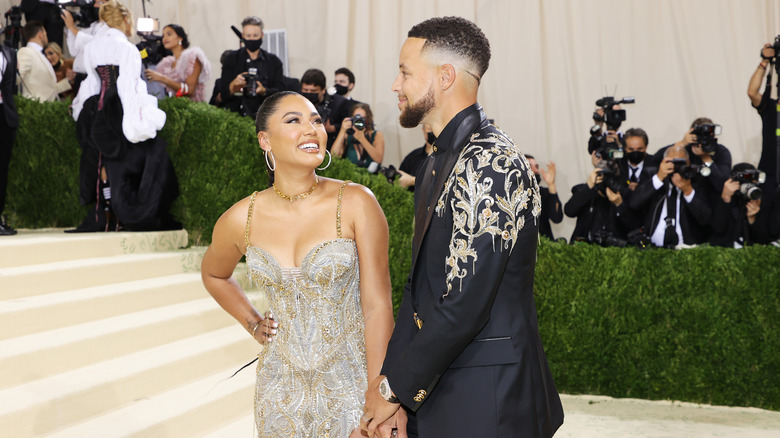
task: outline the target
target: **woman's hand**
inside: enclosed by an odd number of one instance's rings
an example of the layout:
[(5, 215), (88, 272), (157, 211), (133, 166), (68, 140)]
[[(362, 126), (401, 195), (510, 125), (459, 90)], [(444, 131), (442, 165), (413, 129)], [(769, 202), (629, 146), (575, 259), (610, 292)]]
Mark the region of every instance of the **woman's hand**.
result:
[(159, 73), (155, 71), (150, 69), (146, 69), (144, 73), (144, 74), (147, 79), (147, 80), (152, 81), (161, 82), (164, 77), (164, 76)]
[(351, 126), (353, 126), (351, 117), (346, 117), (342, 122), (341, 127), (341, 131), (346, 133), (346, 130), (353, 127)]
[(278, 323), (275, 321), (274, 316), (270, 311), (267, 311), (262, 319), (256, 322), (256, 324), (252, 330), (252, 334), (256, 341), (262, 345), (268, 342), (272, 342), (277, 333), (278, 327)]

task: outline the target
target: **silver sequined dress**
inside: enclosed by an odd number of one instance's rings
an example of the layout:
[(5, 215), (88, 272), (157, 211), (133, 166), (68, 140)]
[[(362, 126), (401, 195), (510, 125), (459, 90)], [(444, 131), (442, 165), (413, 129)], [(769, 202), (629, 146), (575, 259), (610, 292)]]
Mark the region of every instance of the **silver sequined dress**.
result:
[(320, 243), (310, 250), (299, 267), (285, 268), (267, 251), (249, 244), (248, 236), (255, 194), (251, 200), (247, 225), (247, 245), (246, 258), (250, 279), (267, 292), (269, 307), (279, 325), (278, 333), (259, 355), (255, 401), (255, 418), (259, 437), (347, 437), (359, 425), (367, 383), (363, 317), (360, 305), (358, 260), (355, 241), (341, 237), (340, 214), (344, 183), (339, 193), (339, 201), (336, 209), (338, 238)]

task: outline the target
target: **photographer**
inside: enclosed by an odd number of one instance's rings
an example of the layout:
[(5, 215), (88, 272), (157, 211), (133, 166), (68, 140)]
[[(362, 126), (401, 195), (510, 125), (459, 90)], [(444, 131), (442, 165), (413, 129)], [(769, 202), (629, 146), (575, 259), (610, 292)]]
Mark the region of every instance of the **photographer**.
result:
[(433, 151), (433, 145), (436, 139), (429, 124), (421, 124), (423, 136), (425, 140), (424, 145), (412, 151), (404, 158), (399, 167), (398, 172), (400, 176), (397, 181), (399, 185), (408, 189), (409, 191), (414, 192), (416, 181), (416, 177), (420, 170), (421, 165)]
[(547, 185), (547, 187), (539, 187), (541, 198), (541, 213), (539, 223), (539, 234), (548, 238), (554, 240), (550, 223), (560, 223), (563, 218), (563, 210), (557, 193), (557, 189), (555, 184), (556, 168), (554, 161), (549, 163), (546, 169), (541, 169), (534, 157), (526, 153), (526, 157), (539, 185), (543, 180)]
[(179, 97), (188, 97), (193, 101), (200, 102), (205, 101), (205, 82), (209, 79), (211, 72), (210, 62), (201, 48), (190, 45), (187, 34), (181, 26), (174, 24), (169, 24), (163, 28), (163, 35), (162, 42), (164, 48), (173, 54), (164, 58), (157, 64), (156, 70), (146, 69), (144, 73), (148, 80), (159, 82), (165, 85), (169, 95)]
[[(774, 45), (766, 43), (761, 50), (761, 60), (750, 79), (747, 92), (753, 106), (761, 117), (762, 123), (762, 149), (758, 169), (765, 172), (766, 177), (764, 201), (774, 199), (778, 184), (778, 146), (780, 139), (777, 134), (778, 121), (777, 100), (771, 98), (771, 69), (777, 66), (776, 58), (777, 54), (775, 47), (780, 48), (780, 35), (775, 40)], [(765, 74), (768, 76), (763, 94), (759, 91)], [(777, 237), (777, 233), (773, 234)]]
[(762, 188), (765, 175), (749, 163), (739, 163), (732, 169), (730, 177), (724, 185), (720, 198), (716, 201), (713, 209), (712, 224), (713, 235), (710, 240), (711, 245), (739, 248), (755, 244), (766, 244), (771, 240), (769, 234), (769, 215), (770, 209), (762, 209)]
[[(77, 27), (72, 13), (66, 9), (62, 9), (61, 14), (61, 19), (67, 30), (67, 45), (69, 53), (75, 59), (74, 70), (80, 73), (86, 73), (85, 67), (81, 65), (81, 60), (79, 56), (84, 47), (96, 36), (101, 35), (106, 32), (109, 28), (102, 20), (96, 20), (91, 22), (87, 28), (81, 28)], [(100, 7), (108, 1), (106, 0), (95, 0), (92, 4), (93, 11), (98, 11)]]
[(62, 46), (63, 42), (63, 23), (61, 19), (57, 0), (22, 0), (20, 6), (25, 15), (26, 22), (37, 21), (41, 22), (47, 33), (50, 41), (55, 42)]
[(618, 143), (609, 142), (609, 146), (600, 147), (590, 150), (592, 163), (594, 168), (586, 183), (577, 185), (572, 188), (572, 196), (564, 207), (564, 211), (567, 216), (577, 219), (574, 231), (571, 237), (571, 242), (583, 242), (594, 243), (606, 246), (627, 246), (628, 231), (637, 228), (638, 222), (628, 206), (623, 200), (621, 193), (622, 184), (615, 155), (619, 148), (612, 146)]
[(310, 69), (305, 72), (301, 78), (301, 94), (312, 102), (325, 123), (325, 128), (328, 135), (328, 149), (331, 149), (341, 128), (342, 121), (351, 114), (352, 106), (347, 99), (337, 94), (326, 94), (326, 78), (324, 72), (318, 69)]
[(625, 116), (625, 112), (622, 108), (620, 104), (611, 105), (611, 112), (606, 110), (610, 108), (608, 104), (606, 109), (601, 104), (610, 97), (606, 97), (596, 101), (597, 107), (592, 116), (594, 123), (590, 130), (591, 135), (588, 142), (588, 150), (595, 150), (606, 143), (617, 143), (621, 149), (623, 146), (623, 133), (618, 130), (622, 120), (614, 121), (608, 120), (610, 115), (620, 115)]
[(692, 165), (686, 148), (678, 146), (665, 148), (663, 159), (656, 173), (651, 179), (639, 184), (631, 197), (631, 208), (635, 211), (645, 211), (643, 230), (649, 234), (652, 244), (659, 247), (674, 248), (681, 244), (691, 245), (706, 242), (707, 230), (711, 215), (711, 209), (707, 197), (708, 184), (702, 181), (700, 166)]
[(250, 15), (241, 22), (243, 47), (224, 56), (220, 80), (221, 88), (216, 100), (224, 107), (239, 114), (254, 117), (258, 108), (266, 97), (282, 90), (283, 65), (278, 57), (261, 49), (264, 25), (261, 19)]
[(720, 193), (731, 169), (732, 159), (730, 152), (726, 147), (718, 143), (716, 138), (720, 133), (720, 125), (716, 125), (710, 118), (701, 117), (693, 121), (690, 128), (684, 135), (682, 139), (673, 144), (660, 149), (654, 156), (654, 163), (660, 164), (667, 149), (674, 147), (681, 147), (685, 148), (690, 158), (690, 164), (698, 166), (707, 166), (710, 170), (710, 175), (704, 178), (709, 182), (712, 193)]
[(345, 157), (353, 163), (360, 167), (368, 168), (371, 173), (375, 172), (383, 158), (385, 143), (383, 133), (374, 130), (373, 117), (369, 104), (361, 103), (353, 106), (350, 117), (343, 120), (339, 133), (332, 147), (332, 154), (336, 157)]

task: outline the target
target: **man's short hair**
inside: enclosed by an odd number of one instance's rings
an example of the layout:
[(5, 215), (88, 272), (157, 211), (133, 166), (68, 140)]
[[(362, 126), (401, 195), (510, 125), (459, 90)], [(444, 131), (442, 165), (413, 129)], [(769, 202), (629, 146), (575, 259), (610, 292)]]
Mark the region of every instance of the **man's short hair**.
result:
[(23, 36), (26, 41), (30, 41), (32, 39), (36, 37), (36, 36), (44, 27), (43, 23), (39, 21), (35, 20), (34, 21), (30, 21), (26, 23), (22, 30)]
[(704, 117), (700, 117), (696, 119), (695, 119), (691, 125), (691, 129), (695, 127), (696, 126), (706, 124), (714, 124), (714, 123), (710, 118)]
[(490, 44), (483, 32), (475, 23), (460, 17), (450, 16), (446, 17), (437, 17), (426, 20), (412, 27), (408, 33), (408, 38), (420, 38), (426, 40), (423, 46), (423, 50), (431, 49), (448, 53), (462, 59), (467, 65), (466, 70), (481, 79), (488, 68), (491, 55)]
[(325, 75), (321, 70), (317, 69), (310, 69), (305, 72), (301, 78), (301, 83), (302, 85), (306, 84), (315, 86), (319, 86), (320, 88), (325, 89), (326, 87), (326, 79)]
[(623, 137), (624, 141), (630, 137), (641, 137), (646, 147), (649, 145), (649, 141), (647, 133), (641, 128), (629, 128), (625, 133)]
[(349, 83), (354, 84), (355, 82), (355, 77), (352, 71), (345, 67), (341, 68), (337, 69), (334, 74), (337, 75), (342, 74), (346, 76), (347, 76), (348, 80)]
[(264, 27), (264, 23), (263, 22), (259, 17), (255, 16), (249, 16), (245, 18), (244, 19), (241, 23), (242, 28), (248, 25), (250, 25), (259, 26), (261, 30), (262, 31)]

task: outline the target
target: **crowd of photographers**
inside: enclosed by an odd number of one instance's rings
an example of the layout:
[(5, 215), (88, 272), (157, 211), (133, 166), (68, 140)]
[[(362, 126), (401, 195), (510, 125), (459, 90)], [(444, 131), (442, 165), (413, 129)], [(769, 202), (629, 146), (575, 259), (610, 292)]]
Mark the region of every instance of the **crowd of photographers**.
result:
[[(570, 241), (612, 246), (625, 246), (678, 248), (706, 243), (729, 247), (769, 243), (780, 239), (780, 192), (777, 187), (780, 170), (777, 101), (771, 98), (771, 71), (780, 48), (780, 37), (772, 44), (766, 44), (761, 52), (761, 61), (750, 80), (748, 95), (763, 121), (762, 157), (757, 167), (749, 163), (733, 164), (729, 150), (717, 140), (722, 128), (707, 118), (696, 118), (678, 141), (649, 154), (649, 135), (641, 128), (619, 129), (627, 117), (622, 105), (635, 103), (632, 98), (605, 97), (597, 101), (587, 147), (593, 167), (586, 181), (573, 187), (571, 196), (563, 205), (555, 183), (555, 163), (542, 168), (531, 155), (527, 156), (542, 190), (541, 234), (553, 239), (551, 223), (561, 223), (564, 214), (577, 220)], [(351, 97), (356, 77), (347, 67), (334, 71), (334, 85), (329, 88), (324, 71), (309, 68), (300, 79), (284, 76), (282, 60), (263, 49), (264, 23), (253, 15), (243, 19), (240, 30), (232, 26), (241, 43), (237, 50), (226, 50), (221, 57), (221, 73), (215, 82), (210, 103), (251, 118), (266, 97), (281, 90), (298, 91), (309, 99), (325, 121), (329, 151), (413, 191), (416, 173), (433, 148), (435, 137), (428, 127), (422, 126), (424, 144), (406, 157), (398, 170), (391, 166), (383, 167), (384, 137), (375, 127), (370, 106)], [(79, 71), (79, 55), (85, 45), (108, 29), (95, 12), (106, 0), (80, 0), (69, 2), (70, 10), (55, 0), (22, 0), (21, 5), (6, 12), (5, 44), (9, 46), (27, 44), (18, 53), (20, 75), (23, 95), (49, 101), (74, 95), (80, 81), (71, 68)], [(200, 48), (190, 48), (186, 32), (179, 26), (169, 23), (159, 37), (151, 30), (139, 33), (143, 41), (137, 46), (144, 59), (144, 75), (150, 93), (160, 98), (184, 96), (203, 101), (203, 85), (211, 68)], [(47, 85), (44, 92), (35, 93), (34, 61), (39, 61), (41, 50), (57, 75), (51, 79), (45, 71), (37, 73)], [(0, 214), (4, 197), (8, 159), (0, 167)], [(15, 134), (14, 117), (0, 126), (12, 141)], [(4, 113), (12, 110), (13, 100), (10, 91), (3, 91)], [(16, 232), (0, 216), (0, 235)], [(63, 35), (67, 36), (65, 46), (76, 59), (66, 60), (62, 54)], [(0, 144), (0, 149), (10, 157), (10, 145)], [(760, 89), (766, 72), (770, 73), (763, 93)], [(27, 25), (21, 27), (21, 12), (26, 13)], [(7, 71), (12, 62), (0, 64)]]

